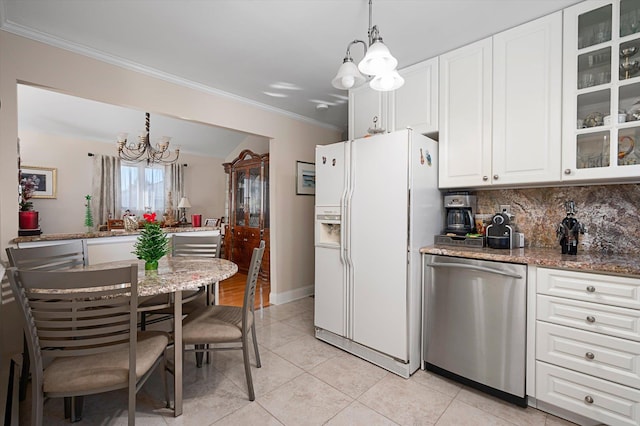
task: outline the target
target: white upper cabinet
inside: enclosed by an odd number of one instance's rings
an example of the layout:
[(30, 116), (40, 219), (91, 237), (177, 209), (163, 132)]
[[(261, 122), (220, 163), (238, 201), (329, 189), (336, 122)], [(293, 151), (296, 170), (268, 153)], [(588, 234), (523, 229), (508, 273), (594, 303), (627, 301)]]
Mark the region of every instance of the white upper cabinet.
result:
[(357, 88), (349, 91), (349, 139), (361, 138), (368, 135), (369, 129), (376, 127), (387, 132), (391, 131), (390, 126), (388, 102), (389, 92), (383, 92), (372, 89), (367, 83)]
[(491, 130), (492, 46), (491, 37), (444, 54), (440, 56), (440, 77), (439, 98), (440, 102), (439, 165), (439, 184), (440, 188), (463, 187), (470, 187), (488, 184), (491, 171)]
[(491, 183), (496, 184), (543, 183), (560, 181), (561, 161), (562, 57), (562, 11), (497, 34), (493, 38), (493, 91), (492, 170)]
[(438, 132), (438, 57), (402, 69), (398, 72), (405, 80), (404, 85), (395, 91), (390, 99), (392, 108), (390, 110), (394, 129), (399, 130), (410, 127), (419, 134)]
[(557, 12), (440, 56), (440, 164), (439, 187), (446, 188), (547, 183), (560, 181), (561, 152), (562, 12)]
[(563, 74), (563, 128), (562, 179), (566, 181), (619, 181), (640, 176), (640, 147), (634, 147), (640, 135), (640, 0), (608, 0), (583, 2), (566, 9), (564, 15)]
[(382, 92), (374, 90), (367, 84), (349, 91), (349, 139), (361, 138), (367, 135), (370, 128), (374, 128), (374, 118), (377, 118), (377, 127), (389, 132), (410, 127), (418, 133), (433, 133), (438, 131), (438, 58), (433, 58), (397, 71), (406, 80), (403, 86), (393, 92)]

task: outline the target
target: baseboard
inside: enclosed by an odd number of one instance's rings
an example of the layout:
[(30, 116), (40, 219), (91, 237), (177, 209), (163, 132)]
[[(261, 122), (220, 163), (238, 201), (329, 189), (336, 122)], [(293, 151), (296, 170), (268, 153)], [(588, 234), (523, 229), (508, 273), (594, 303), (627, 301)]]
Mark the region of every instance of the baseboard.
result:
[(292, 290), (281, 292), (276, 293), (271, 290), (269, 297), (269, 303), (276, 305), (282, 304), (290, 302), (310, 296), (314, 294), (314, 286), (310, 285)]

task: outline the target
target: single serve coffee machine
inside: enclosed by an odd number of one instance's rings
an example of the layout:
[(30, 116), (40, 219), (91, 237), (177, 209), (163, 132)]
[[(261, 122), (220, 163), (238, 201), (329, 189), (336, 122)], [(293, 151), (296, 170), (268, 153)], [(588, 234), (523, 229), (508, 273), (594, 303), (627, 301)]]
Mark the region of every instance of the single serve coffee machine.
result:
[(476, 196), (471, 195), (467, 192), (460, 192), (458, 193), (447, 193), (444, 197), (444, 206), (446, 210), (446, 222), (444, 232), (446, 234), (464, 235), (474, 232), (475, 228), (474, 216), (476, 211), (477, 203)]

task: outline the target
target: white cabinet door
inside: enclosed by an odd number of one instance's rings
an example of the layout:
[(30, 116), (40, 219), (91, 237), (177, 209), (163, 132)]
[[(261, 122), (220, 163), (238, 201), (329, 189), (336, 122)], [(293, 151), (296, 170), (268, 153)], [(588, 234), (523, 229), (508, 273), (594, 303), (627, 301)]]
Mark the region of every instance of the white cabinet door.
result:
[(439, 172), (439, 188), (474, 187), (490, 184), (489, 177), (491, 173), (492, 71), (492, 39), (488, 38), (447, 53), (440, 56), (439, 73), (440, 78), (439, 95), (439, 117), (440, 121), (439, 150), (440, 167)]
[(349, 91), (349, 139), (354, 139), (361, 138), (369, 134), (368, 129), (374, 127), (374, 118), (377, 118), (377, 127), (389, 132), (388, 107), (388, 92), (382, 92), (372, 89), (367, 83), (357, 88)]
[(562, 56), (562, 12), (558, 12), (498, 34), (493, 37), (493, 104), (492, 149), (493, 155), (491, 183), (501, 185), (508, 184), (560, 182), (561, 166), (561, 110)]
[(399, 74), (405, 79), (404, 85), (396, 90), (392, 99), (391, 118), (393, 130), (398, 130), (410, 127), (418, 134), (438, 132), (438, 57), (399, 70)]

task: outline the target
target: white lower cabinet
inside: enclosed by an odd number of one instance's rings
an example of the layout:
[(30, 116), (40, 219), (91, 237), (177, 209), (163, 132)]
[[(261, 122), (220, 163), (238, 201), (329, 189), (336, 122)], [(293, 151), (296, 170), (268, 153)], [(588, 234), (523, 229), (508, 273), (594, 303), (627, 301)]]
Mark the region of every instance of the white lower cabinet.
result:
[(640, 279), (574, 271), (538, 268), (536, 276), (536, 331), (535, 396), (537, 400), (607, 425), (640, 425), (640, 304)]

